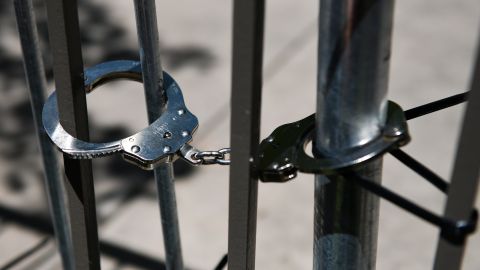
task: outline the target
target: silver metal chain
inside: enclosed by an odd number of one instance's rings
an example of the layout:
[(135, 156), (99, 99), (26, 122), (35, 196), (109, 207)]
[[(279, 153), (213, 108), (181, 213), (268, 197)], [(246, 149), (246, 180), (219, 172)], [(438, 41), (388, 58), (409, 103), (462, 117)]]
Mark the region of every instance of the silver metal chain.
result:
[(230, 165), (230, 156), (231, 148), (223, 148), (216, 151), (201, 151), (186, 143), (180, 150), (181, 155), (183, 159), (184, 159), (188, 162), (193, 165), (210, 165), (214, 164), (225, 165)]
[(221, 165), (229, 165), (230, 163), (229, 155), (231, 150), (230, 148), (223, 148), (217, 151), (200, 151), (194, 154), (193, 154), (192, 158), (198, 160), (200, 160), (202, 165), (218, 164)]

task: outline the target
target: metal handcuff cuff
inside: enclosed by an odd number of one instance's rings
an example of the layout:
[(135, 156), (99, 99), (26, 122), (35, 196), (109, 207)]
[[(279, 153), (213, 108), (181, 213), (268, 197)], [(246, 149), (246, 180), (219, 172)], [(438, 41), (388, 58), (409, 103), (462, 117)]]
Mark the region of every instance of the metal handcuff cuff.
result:
[[(198, 126), (198, 118), (190, 112), (185, 105), (181, 91), (178, 85), (170, 75), (164, 72), (164, 85), (167, 101), (166, 108), (160, 117), (149, 126), (135, 134), (123, 139), (105, 143), (86, 142), (74, 137), (65, 130), (59, 122), (56, 93), (52, 93), (45, 104), (43, 110), (43, 123), (46, 133), (62, 152), (75, 159), (87, 159), (121, 153), (124, 159), (146, 170), (154, 169), (160, 163), (174, 161), (179, 155), (193, 165), (206, 164), (228, 164), (229, 160), (224, 159), (229, 153), (229, 149), (222, 149), (218, 151), (210, 151), (202, 152), (187, 144), (192, 140), (192, 136)], [(121, 60), (102, 63), (85, 70), (85, 91), (89, 93), (99, 86), (115, 79), (127, 79), (142, 82), (141, 62)]]
[(379, 136), (364, 145), (348, 150), (338, 157), (325, 157), (315, 158), (308, 155), (305, 151), (306, 146), (312, 139), (315, 123), (315, 113), (299, 121), (283, 125), (277, 128), (265, 139), (261, 143), (257, 154), (258, 158), (256, 165), (259, 179), (265, 182), (285, 182), (296, 177), (298, 171), (314, 174), (332, 175), (347, 170), (371, 160), (389, 151), (402, 146), (408, 143), (410, 138), (404, 112), (400, 106), (389, 100), (388, 105), (386, 123)]

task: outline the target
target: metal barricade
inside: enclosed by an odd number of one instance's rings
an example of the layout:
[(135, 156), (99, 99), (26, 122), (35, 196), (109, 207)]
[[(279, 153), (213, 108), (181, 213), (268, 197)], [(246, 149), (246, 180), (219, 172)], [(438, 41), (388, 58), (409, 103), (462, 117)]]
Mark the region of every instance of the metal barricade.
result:
[[(480, 129), (476, 123), (476, 117), (480, 112), (480, 53), (477, 57), (452, 180), (448, 183), (398, 148), (408, 142), (407, 120), (466, 101), (467, 93), (405, 111), (386, 99), (393, 13), (393, 1), (346, 1), (321, 0), (319, 27), (317, 111), (315, 116), (278, 128), (271, 136), (260, 142), (260, 126), (265, 0), (234, 0), (233, 20), (232, 89), (231, 137), (231, 156), (229, 196), (228, 269), (255, 269), (255, 253), (258, 180), (269, 182), (285, 182), (295, 177), (298, 171), (315, 174), (315, 224), (313, 269), (375, 269), (379, 197), (390, 201), (407, 211), (439, 227), (441, 231), (434, 269), (460, 269), (467, 236), (475, 230), (476, 213), (473, 209), (478, 183), (480, 165), (476, 153), (480, 151)], [(54, 229), (64, 269), (100, 269), (100, 249), (111, 250), (116, 248), (98, 239), (95, 197), (91, 160), (75, 159), (66, 150), (63, 158), (64, 174), (60, 172), (54, 149), (40, 120), (46, 85), (31, 0), (14, 0), (30, 96), (44, 168)], [(59, 124), (74, 138), (85, 142), (89, 141), (85, 83), (90, 87), (82, 57), (77, 1), (46, 0), (49, 34), (53, 57)], [(136, 72), (141, 75), (145, 92), (149, 124), (153, 125), (166, 109), (168, 101), (161, 63), (155, 0), (134, 0), (141, 70)], [(448, 195), (445, 216), (437, 215), (380, 185), (382, 155), (388, 152), (406, 164)], [(170, 162), (144, 163), (143, 167), (154, 168), (166, 258), (165, 269), (184, 270), (171, 158)], [(187, 144), (172, 155), (180, 155), (192, 164), (230, 164), (227, 159), (230, 149), (215, 151), (200, 151)], [(137, 144), (126, 150), (122, 141), (121, 150), (134, 163), (146, 162), (137, 155), (140, 150)], [(315, 158), (303, 156), (306, 140), (313, 140)], [(167, 139), (176, 135), (161, 129), (154, 129), (154, 133)], [(189, 112), (184, 108), (176, 108), (179, 117)], [(215, 269), (222, 269), (228, 261), (226, 256)], [(193, 132), (183, 130), (181, 136), (191, 138)], [(303, 129), (296, 138), (290, 130)], [(148, 261), (146, 257), (134, 256), (137, 261)], [(166, 145), (161, 151), (168, 153), (171, 149)], [(131, 70), (121, 70), (128, 78)], [(276, 162), (267, 163), (267, 156)], [(148, 265), (160, 266), (149, 260)]]

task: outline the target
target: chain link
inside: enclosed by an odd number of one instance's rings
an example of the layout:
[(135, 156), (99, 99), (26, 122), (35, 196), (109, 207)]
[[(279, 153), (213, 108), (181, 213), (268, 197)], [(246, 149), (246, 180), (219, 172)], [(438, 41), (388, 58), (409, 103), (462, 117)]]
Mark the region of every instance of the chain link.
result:
[(226, 165), (230, 165), (230, 156), (231, 148), (223, 148), (217, 151), (201, 151), (186, 143), (180, 150), (180, 156), (188, 162), (193, 165), (209, 165), (213, 164)]
[(195, 153), (191, 156), (194, 160), (198, 160), (200, 164), (205, 165), (217, 164), (222, 165), (230, 165), (230, 162), (229, 155), (232, 149), (228, 148), (223, 148), (217, 151), (199, 151)]

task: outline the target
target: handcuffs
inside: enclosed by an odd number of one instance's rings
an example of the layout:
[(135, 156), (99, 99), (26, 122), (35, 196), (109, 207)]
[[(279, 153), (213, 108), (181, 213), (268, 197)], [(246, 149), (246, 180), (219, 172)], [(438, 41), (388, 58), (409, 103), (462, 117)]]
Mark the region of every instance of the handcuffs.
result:
[[(187, 109), (179, 86), (169, 74), (163, 72), (164, 88), (166, 95), (166, 109), (159, 118), (140, 132), (123, 139), (105, 143), (87, 142), (76, 138), (64, 130), (59, 121), (56, 93), (51, 94), (44, 106), (42, 115), (44, 128), (50, 138), (62, 152), (74, 159), (90, 159), (120, 153), (124, 159), (146, 170), (150, 170), (165, 162), (171, 162), (180, 157), (193, 165), (210, 164), (229, 165), (230, 161), (226, 157), (230, 152), (229, 147), (216, 151), (200, 151), (189, 144), (198, 126), (198, 118)], [(386, 123), (379, 135), (371, 141), (361, 146), (349, 150), (338, 157), (311, 157), (305, 151), (306, 145), (312, 140), (315, 123), (315, 115), (311, 115), (301, 120), (278, 127), (265, 139), (260, 144), (257, 153), (251, 161), (259, 179), (264, 182), (286, 182), (296, 177), (298, 171), (307, 173), (328, 175), (337, 174), (352, 174), (352, 178), (365, 187), (376, 185), (353, 174), (351, 169), (408, 143), (410, 138), (404, 112), (400, 106), (389, 100)], [(85, 70), (85, 91), (89, 93), (99, 86), (115, 79), (127, 79), (142, 82), (141, 66), (139, 62), (121, 60), (102, 63)], [(439, 216), (433, 224), (439, 226), (452, 242), (456, 243), (475, 230), (477, 215), (475, 210), (470, 220), (453, 221)], [(386, 196), (383, 187), (378, 186), (370, 191), (382, 197)], [(428, 220), (425, 216), (403, 207), (407, 210), (424, 219)], [(399, 206), (403, 203), (393, 201)]]
[[(118, 153), (122, 154), (124, 159), (146, 170), (154, 169), (160, 163), (174, 161), (177, 157), (181, 157), (192, 165), (209, 164), (219, 164), (228, 165), (230, 161), (223, 158), (230, 153), (230, 148), (225, 148), (218, 151), (200, 151), (189, 144), (198, 126), (198, 118), (187, 109), (179, 86), (169, 74), (164, 72), (164, 85), (167, 101), (165, 110), (159, 118), (146, 128), (135, 134), (123, 139), (105, 143), (86, 142), (76, 138), (65, 131), (59, 121), (55, 91), (48, 99), (43, 110), (43, 122), (45, 130), (51, 139), (62, 152), (75, 159), (90, 159)], [(403, 110), (395, 102), (389, 102), (386, 125), (378, 137), (365, 145), (353, 149), (340, 158), (313, 158), (305, 153), (305, 146), (311, 139), (314, 127), (314, 115), (293, 123), (283, 125), (274, 130), (272, 134), (261, 142), (258, 153), (254, 159), (254, 164), (260, 179), (265, 182), (283, 182), (294, 178), (298, 171), (312, 173), (331, 174), (343, 169), (363, 163), (388, 151), (406, 144), (409, 140), (408, 130)], [(85, 70), (85, 91), (89, 93), (99, 86), (115, 79), (127, 79), (142, 82), (141, 62), (121, 60), (102, 63)], [(214, 158), (206, 160), (208, 156)]]

